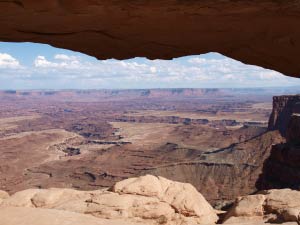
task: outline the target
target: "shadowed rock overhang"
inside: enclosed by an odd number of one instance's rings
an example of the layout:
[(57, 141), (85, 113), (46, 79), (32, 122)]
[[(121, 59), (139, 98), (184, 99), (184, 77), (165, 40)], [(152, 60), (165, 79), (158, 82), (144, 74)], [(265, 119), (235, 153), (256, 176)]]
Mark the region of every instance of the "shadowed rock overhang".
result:
[(300, 77), (300, 65), (299, 61), (300, 45), (300, 0), (154, 0), (150, 1), (144, 0), (26, 0), (0, 0), (0, 41), (15, 42), (31, 42), (46, 43), (58, 47), (79, 51), (103, 59), (113, 58), (124, 59), (135, 57), (146, 57), (152, 59), (169, 59), (182, 56), (200, 54), (210, 52), (217, 52), (249, 64), (252, 64), (279, 71), (289, 76)]

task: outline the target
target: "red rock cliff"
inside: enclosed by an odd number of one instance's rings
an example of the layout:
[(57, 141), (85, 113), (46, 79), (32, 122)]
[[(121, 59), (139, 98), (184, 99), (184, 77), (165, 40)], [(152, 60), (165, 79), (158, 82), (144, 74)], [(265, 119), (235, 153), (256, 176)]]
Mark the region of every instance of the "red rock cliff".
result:
[(279, 130), (281, 134), (285, 137), (286, 137), (287, 128), (291, 119), (292, 115), (295, 113), (300, 113), (300, 95), (290, 96), (286, 95), (284, 96), (277, 96), (273, 97), (273, 110), (269, 120), (269, 124), (268, 129), (271, 130)]
[(263, 171), (257, 183), (257, 189), (264, 189), (285, 188), (300, 189), (300, 115), (292, 112), (299, 111), (300, 105), (300, 96), (284, 96), (280, 97), (274, 97), (274, 107), (269, 126), (272, 129), (280, 129), (286, 137), (286, 142), (284, 143), (273, 145), (270, 156), (264, 163)]

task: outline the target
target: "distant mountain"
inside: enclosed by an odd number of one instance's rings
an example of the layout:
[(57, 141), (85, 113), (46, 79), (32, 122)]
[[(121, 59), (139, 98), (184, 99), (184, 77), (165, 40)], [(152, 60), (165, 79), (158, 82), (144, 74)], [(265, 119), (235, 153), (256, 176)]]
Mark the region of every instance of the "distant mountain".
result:
[(230, 88), (209, 88), (205, 89), (201, 88), (197, 89), (193, 88), (181, 88), (159, 89), (127, 89), (95, 90), (8, 90), (0, 91), (0, 98), (7, 97), (5, 98), (16, 97), (20, 98), (23, 97), (46, 97), (50, 99), (53, 98), (53, 99), (58, 98), (59, 100), (68, 99), (77, 99), (86, 100), (105, 99), (109, 100), (110, 98), (115, 99), (121, 98), (119, 99), (154, 98), (189, 98), (208, 97), (229, 96), (244, 95), (244, 96), (251, 95), (265, 95), (269, 96), (287, 94), (295, 94), (300, 93), (300, 88), (296, 87), (289, 88), (236, 88), (238, 89)]

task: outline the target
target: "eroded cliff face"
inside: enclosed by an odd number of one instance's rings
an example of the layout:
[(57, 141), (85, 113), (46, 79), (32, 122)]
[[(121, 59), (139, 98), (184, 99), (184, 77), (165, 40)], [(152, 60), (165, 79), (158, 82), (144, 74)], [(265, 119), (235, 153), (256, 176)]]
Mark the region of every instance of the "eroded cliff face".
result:
[(101, 59), (113, 58), (122, 59), (141, 56), (153, 59), (157, 58), (170, 59), (175, 57), (212, 52), (218, 52), (246, 63), (253, 64), (276, 70), (291, 76), (300, 77), (300, 65), (298, 61), (300, 33), (300, 4), (299, 0), (201, 0), (182, 1), (176, 0), (146, 1), (113, 0), (43, 0), (39, 1), (29, 0), (7, 0), (0, 2), (0, 40), (12, 42), (34, 42), (47, 43), (54, 46), (83, 52)]
[(273, 97), (273, 110), (269, 120), (269, 125), (268, 129), (271, 130), (279, 130), (281, 134), (285, 137), (287, 134), (287, 128), (290, 122), (292, 115), (296, 113), (300, 113), (300, 95), (290, 96), (286, 95), (284, 96), (277, 96)]
[(188, 182), (193, 184), (212, 204), (221, 206), (225, 203), (241, 195), (245, 195), (250, 194), (258, 190), (277, 188), (292, 188), (296, 189), (300, 188), (300, 115), (296, 113), (300, 111), (300, 95), (293, 96), (282, 96), (274, 97), (273, 102), (273, 110), (269, 124), (269, 131), (249, 140), (212, 152), (202, 154), (201, 160), (191, 162), (169, 165), (146, 172), (149, 173), (158, 174), (165, 177), (183, 182)]
[(288, 188), (298, 189), (300, 186), (300, 119), (299, 111), (300, 113), (300, 95), (294, 96), (284, 96), (274, 97), (273, 102), (273, 111), (270, 118), (269, 125), (269, 130), (278, 129), (286, 138), (286, 142), (272, 146), (270, 157), (264, 162), (263, 172), (257, 183), (257, 187), (260, 189), (283, 188)]
[(285, 188), (300, 189), (300, 114), (293, 114), (290, 118), (286, 132), (287, 139), (287, 143), (278, 144), (273, 146), (271, 152), (270, 156), (264, 163), (263, 173), (257, 183), (257, 187), (260, 189)]
[(280, 143), (284, 141), (278, 131), (270, 131), (252, 139), (236, 144), (231, 145), (227, 148), (222, 149), (212, 152), (202, 154), (201, 160), (190, 161), (185, 163), (172, 164), (150, 170), (146, 170), (145, 173), (149, 173), (166, 177), (177, 181), (191, 183), (201, 192), (208, 201), (217, 207), (221, 207), (232, 201), (238, 196), (250, 194), (257, 191), (256, 183), (262, 171), (264, 161), (269, 158), (272, 145)]
[(288, 143), (289, 142), (291, 142), (295, 144), (300, 144), (300, 114), (298, 114), (296, 113), (292, 115), (289, 123), (286, 135)]

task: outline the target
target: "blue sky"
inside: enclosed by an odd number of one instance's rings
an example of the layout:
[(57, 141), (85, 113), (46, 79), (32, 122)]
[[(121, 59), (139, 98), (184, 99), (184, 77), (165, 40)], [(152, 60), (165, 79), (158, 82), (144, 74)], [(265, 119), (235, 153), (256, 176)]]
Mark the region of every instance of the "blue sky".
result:
[(143, 58), (137, 58), (120, 61), (112, 59), (108, 60), (99, 60), (81, 53), (55, 48), (48, 45), (28, 43), (8, 43), (0, 42), (0, 89), (83, 89), (150, 88), (231, 88), (254, 87), (277, 87), (300, 86), (300, 79), (287, 77), (275, 71), (264, 69), (256, 66), (246, 65), (240, 62), (226, 57), (217, 53), (210, 53), (202, 55), (190, 56), (178, 58), (171, 60), (150, 60)]

